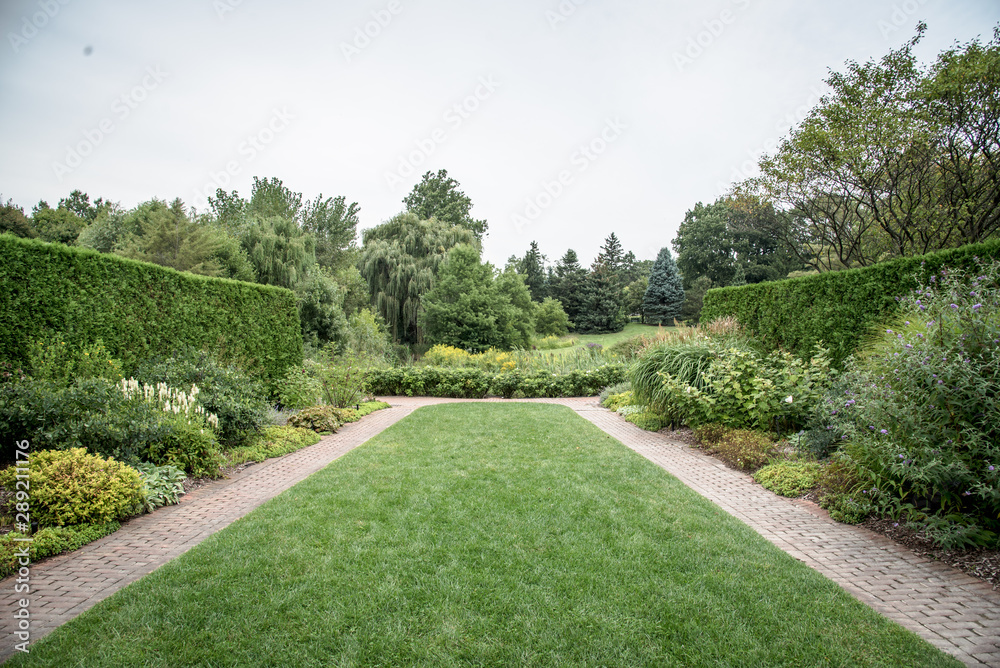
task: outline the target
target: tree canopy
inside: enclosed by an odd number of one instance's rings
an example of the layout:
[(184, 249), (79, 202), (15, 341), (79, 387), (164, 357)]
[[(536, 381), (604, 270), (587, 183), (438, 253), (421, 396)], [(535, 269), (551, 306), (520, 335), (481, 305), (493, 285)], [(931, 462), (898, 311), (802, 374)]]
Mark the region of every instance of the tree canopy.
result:
[(422, 179), (403, 200), (407, 211), (413, 213), (421, 220), (435, 218), (447, 224), (460, 226), (468, 230), (481, 242), (487, 233), (488, 225), (486, 221), (474, 219), (471, 214), (472, 200), (459, 189), (459, 182), (448, 176), (447, 170), (442, 169), (435, 174), (429, 171), (423, 175)]

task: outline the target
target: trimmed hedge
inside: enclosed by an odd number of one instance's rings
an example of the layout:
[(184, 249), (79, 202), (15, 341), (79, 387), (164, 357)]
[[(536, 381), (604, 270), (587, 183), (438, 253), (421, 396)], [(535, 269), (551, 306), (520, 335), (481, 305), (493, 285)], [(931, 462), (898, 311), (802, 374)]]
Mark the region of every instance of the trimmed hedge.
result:
[(787, 349), (807, 359), (819, 340), (830, 350), (832, 360), (838, 367), (879, 326), (891, 320), (900, 298), (943, 268), (976, 271), (975, 257), (985, 260), (1000, 259), (1000, 239), (920, 256), (895, 259), (867, 267), (771, 282), (709, 290), (705, 297), (701, 319), (704, 323), (723, 316), (732, 316), (770, 347)]
[(426, 396), (460, 398), (481, 398), (491, 395), (512, 398), (596, 396), (604, 387), (622, 382), (626, 379), (626, 365), (619, 363), (611, 363), (592, 370), (576, 370), (560, 375), (542, 371), (528, 373), (520, 370), (491, 372), (476, 368), (421, 367), (380, 369), (369, 372), (366, 382), (366, 389), (370, 394), (380, 396)]
[(78, 349), (101, 339), (110, 354), (121, 360), (129, 373), (142, 360), (171, 353), (184, 347), (207, 348), (244, 363), (273, 382), (282, 377), (289, 366), (302, 363), (302, 336), (295, 295), (289, 290), (225, 279), (203, 277), (144, 262), (130, 260), (93, 251), (2, 234), (0, 238), (0, 358), (19, 366), (27, 365), (27, 344), (51, 331), (60, 333), (67, 345)]

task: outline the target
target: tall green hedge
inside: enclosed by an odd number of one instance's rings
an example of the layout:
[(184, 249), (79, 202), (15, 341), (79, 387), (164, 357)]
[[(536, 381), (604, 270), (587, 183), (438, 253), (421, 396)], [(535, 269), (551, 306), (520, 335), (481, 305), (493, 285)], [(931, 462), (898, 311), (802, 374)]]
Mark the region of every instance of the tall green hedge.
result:
[(127, 371), (146, 358), (171, 353), (184, 346), (207, 348), (242, 362), (271, 380), (281, 377), (289, 365), (301, 364), (303, 356), (301, 328), (294, 295), (290, 290), (223, 279), (202, 277), (94, 251), (1, 234), (0, 239), (0, 359), (19, 364), (27, 363), (27, 343), (49, 332), (59, 332), (68, 346), (82, 347), (101, 339), (111, 354), (121, 359)]
[(897, 306), (897, 300), (942, 268), (975, 270), (977, 257), (985, 261), (1000, 259), (1000, 239), (920, 256), (891, 260), (867, 267), (779, 281), (709, 290), (705, 297), (701, 318), (704, 323), (723, 316), (733, 316), (770, 347), (782, 347), (803, 356), (808, 356), (817, 342), (822, 341), (830, 350), (834, 363), (839, 366), (875, 328), (890, 319)]

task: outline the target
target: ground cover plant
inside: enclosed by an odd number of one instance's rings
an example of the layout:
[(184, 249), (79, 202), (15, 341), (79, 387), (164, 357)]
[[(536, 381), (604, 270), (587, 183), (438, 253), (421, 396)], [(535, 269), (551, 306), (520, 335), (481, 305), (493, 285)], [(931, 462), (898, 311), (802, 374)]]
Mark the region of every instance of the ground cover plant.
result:
[(500, 665), (959, 666), (957, 662), (867, 607), (656, 467), (563, 407), (532, 404), (461, 404), (424, 408), (172, 562), (107, 599), (34, 645), (30, 654), (11, 658), (12, 666), (228, 665), (293, 666), (346, 665)]

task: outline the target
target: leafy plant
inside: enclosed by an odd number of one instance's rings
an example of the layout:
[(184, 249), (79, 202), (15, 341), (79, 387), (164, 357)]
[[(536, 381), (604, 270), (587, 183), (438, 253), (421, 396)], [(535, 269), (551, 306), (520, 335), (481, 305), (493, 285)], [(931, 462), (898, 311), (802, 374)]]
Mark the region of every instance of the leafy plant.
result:
[(753, 472), (769, 463), (777, 454), (777, 448), (770, 435), (757, 431), (738, 429), (724, 431), (720, 438), (711, 447), (709, 452), (734, 468), (747, 472)]
[(175, 466), (169, 465), (159, 466), (149, 463), (142, 463), (135, 467), (141, 475), (144, 486), (143, 490), (145, 507), (148, 512), (152, 512), (157, 508), (178, 503), (180, 496), (184, 494), (184, 487), (183, 482), (186, 478), (185, 471)]
[(236, 465), (251, 461), (256, 462), (261, 462), (267, 459), (290, 453), (317, 443), (320, 439), (316, 432), (310, 429), (285, 425), (267, 427), (255, 437), (252, 444), (227, 451), (224, 456), (229, 465)]
[(58, 527), (48, 527), (42, 528), (30, 535), (30, 543), (16, 539), (28, 538), (26, 534), (14, 531), (0, 536), (0, 578), (17, 572), (19, 565), (19, 553), (27, 543), (29, 559), (33, 562), (52, 556), (75, 550), (87, 544), (117, 531), (121, 526), (117, 521), (100, 524), (86, 524)]
[(812, 489), (816, 486), (821, 467), (818, 463), (798, 460), (786, 460), (765, 466), (753, 474), (754, 480), (766, 488), (782, 496), (791, 497), (799, 497)]
[[(46, 450), (32, 452), (27, 466), (30, 503), (13, 498), (13, 510), (19, 513), (30, 513), (30, 518), (41, 526), (63, 526), (76, 524), (105, 523), (123, 519), (141, 511), (144, 500), (141, 476), (135, 469), (115, 460), (89, 454), (81, 447), (63, 451)], [(0, 471), (0, 486), (16, 494), (18, 470), (16, 465)]]
[(305, 429), (321, 434), (334, 433), (342, 426), (343, 422), (340, 410), (332, 406), (316, 406), (299, 412), (289, 418), (287, 426)]
[(278, 395), (282, 406), (289, 409), (301, 409), (322, 403), (323, 397), (323, 386), (320, 380), (310, 370), (310, 366), (315, 366), (314, 362), (306, 360), (305, 365), (290, 367), (284, 378), (278, 385)]

